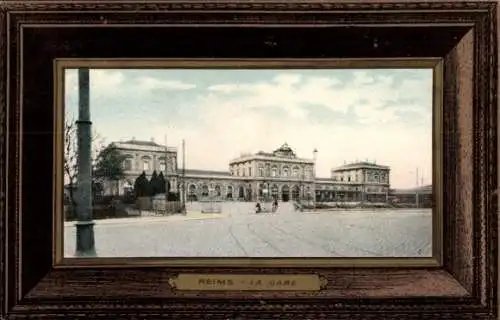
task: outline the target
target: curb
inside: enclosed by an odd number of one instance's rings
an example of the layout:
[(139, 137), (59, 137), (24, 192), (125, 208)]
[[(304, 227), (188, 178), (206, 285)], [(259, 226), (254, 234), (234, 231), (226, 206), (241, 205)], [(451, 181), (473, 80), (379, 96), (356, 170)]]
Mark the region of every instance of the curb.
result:
[[(171, 222), (184, 221), (197, 220), (218, 219), (230, 216), (226, 214), (204, 214), (206, 215), (186, 216), (170, 216), (144, 217), (122, 218), (106, 219), (98, 220), (94, 220), (95, 226), (106, 225), (127, 224), (136, 223), (163, 222)], [(72, 221), (70, 222), (65, 222), (63, 227), (70, 227), (75, 226), (76, 222)]]

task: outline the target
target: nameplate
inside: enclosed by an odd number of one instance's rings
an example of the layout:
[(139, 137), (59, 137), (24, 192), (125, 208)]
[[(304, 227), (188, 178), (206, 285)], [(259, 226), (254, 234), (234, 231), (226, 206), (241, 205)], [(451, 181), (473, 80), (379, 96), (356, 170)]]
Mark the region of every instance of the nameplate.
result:
[(204, 291), (320, 291), (326, 284), (325, 279), (321, 278), (317, 275), (289, 274), (270, 275), (242, 274), (238, 275), (224, 274), (181, 274), (169, 280), (170, 285), (177, 290)]

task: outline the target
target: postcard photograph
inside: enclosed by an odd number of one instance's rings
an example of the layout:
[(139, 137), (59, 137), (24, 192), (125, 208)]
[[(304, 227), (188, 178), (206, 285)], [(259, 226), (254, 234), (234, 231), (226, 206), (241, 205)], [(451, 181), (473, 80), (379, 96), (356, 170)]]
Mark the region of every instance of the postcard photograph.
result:
[(65, 67), (61, 117), (61, 179), (61, 224), (64, 258), (93, 257), (181, 257), (260, 258), (325, 257), (330, 258), (433, 257), (433, 212), (435, 208), (433, 150), (434, 71), (432, 67), (314, 68), (282, 67), (184, 68), (171, 65), (167, 67), (141, 68)]

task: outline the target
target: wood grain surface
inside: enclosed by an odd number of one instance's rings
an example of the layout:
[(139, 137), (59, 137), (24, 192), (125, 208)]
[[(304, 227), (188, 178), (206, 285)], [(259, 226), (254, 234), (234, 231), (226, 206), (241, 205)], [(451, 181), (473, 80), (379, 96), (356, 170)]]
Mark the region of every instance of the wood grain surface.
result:
[[(498, 319), (498, 197), (494, 192), (498, 187), (498, 53), (497, 4), (493, 1), (380, 2), (374, 1), (178, 1), (156, 2), (114, 1), (41, 1), (5, 1), (0, 3), (0, 182), (0, 273), (2, 281), (0, 315), (7, 319), (35, 318), (46, 319), (412, 319)], [(55, 269), (52, 265), (53, 241), (53, 205), (52, 200), (54, 104), (53, 59), (62, 58), (368, 58), (442, 57), (444, 72), (443, 97), (442, 151), (444, 256), (443, 267), (361, 268), (228, 268), (203, 266), (187, 268), (155, 267)], [(179, 292), (169, 286), (168, 279), (179, 273), (316, 273), (328, 279), (327, 288), (317, 292)], [(269, 39), (278, 44), (269, 47)]]

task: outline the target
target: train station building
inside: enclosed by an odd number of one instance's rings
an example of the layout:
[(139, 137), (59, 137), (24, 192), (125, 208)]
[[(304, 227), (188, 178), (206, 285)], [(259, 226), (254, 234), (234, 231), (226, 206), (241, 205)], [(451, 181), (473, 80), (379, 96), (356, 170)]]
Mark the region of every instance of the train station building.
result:
[(177, 148), (163, 146), (153, 141), (140, 141), (133, 139), (125, 142), (115, 142), (110, 145), (127, 157), (124, 162), (125, 179), (118, 182), (118, 193), (122, 194), (132, 190), (136, 178), (144, 171), (149, 179), (154, 171), (164, 174), (170, 183), (172, 192), (181, 192), (184, 188), (187, 201), (195, 201), (211, 195), (221, 200), (244, 201), (255, 201), (263, 197), (269, 197), (283, 201), (304, 199), (325, 202), (361, 201), (378, 202), (385, 202), (389, 200), (390, 184), (390, 167), (370, 162), (347, 163), (341, 166), (331, 169), (330, 177), (315, 177), (315, 151), (311, 158), (299, 157), (286, 142), (272, 151), (262, 151), (252, 154), (243, 154), (237, 158), (228, 160), (228, 171), (219, 171), (195, 169), (182, 169), (178, 162), (179, 157)]

